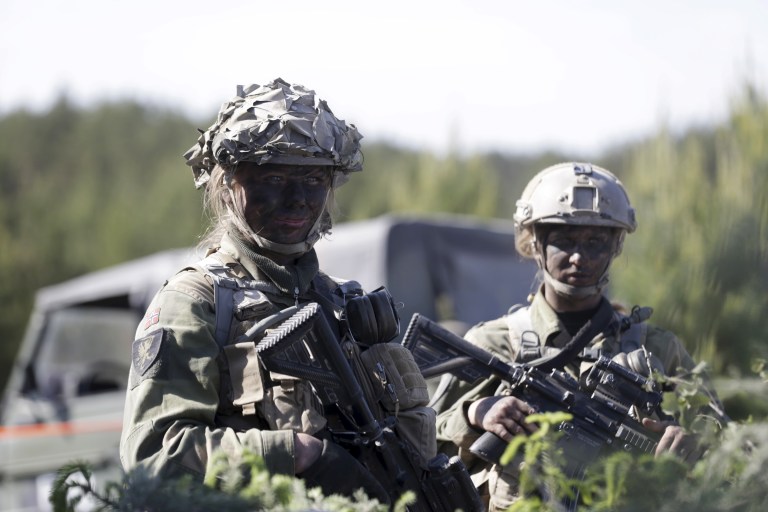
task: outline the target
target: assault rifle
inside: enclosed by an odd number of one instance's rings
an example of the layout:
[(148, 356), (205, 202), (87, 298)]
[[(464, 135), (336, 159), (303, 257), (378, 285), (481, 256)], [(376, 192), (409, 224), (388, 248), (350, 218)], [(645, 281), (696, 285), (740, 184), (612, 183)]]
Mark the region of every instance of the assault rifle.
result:
[[(539, 412), (569, 412), (572, 418), (557, 427), (562, 433), (558, 441), (566, 459), (565, 473), (580, 479), (586, 466), (601, 454), (611, 450), (623, 450), (636, 453), (653, 453), (661, 436), (648, 430), (630, 413), (633, 406), (646, 415), (658, 411), (663, 396), (656, 390), (654, 382), (605, 357), (600, 357), (588, 373), (584, 388), (580, 387), (578, 381), (565, 372), (556, 370), (546, 373), (532, 366), (508, 364), (493, 354), (474, 345), (416, 312), (408, 326), (402, 344), (411, 351), (425, 379), (449, 372), (461, 380), (473, 383), (493, 376), (508, 384), (513, 395), (525, 401)], [(491, 432), (486, 432), (469, 448), (472, 453), (489, 462), (498, 463), (508, 443)]]
[(257, 341), (256, 348), (265, 367), (271, 371), (289, 375), (309, 381), (325, 406), (335, 406), (349, 428), (345, 430), (330, 429), (333, 440), (353, 453), (384, 487), (394, 504), (406, 490), (414, 491), (418, 500), (408, 510), (422, 512), (452, 512), (458, 509), (471, 512), (483, 510), (482, 503), (465, 467), (458, 457), (436, 456), (425, 464), (412, 446), (398, 435), (395, 428), (396, 417), (377, 418), (366, 400), (361, 383), (318, 303), (310, 303), (300, 307), (288, 308), (254, 326), (242, 338), (253, 338), (263, 333), (264, 337)]

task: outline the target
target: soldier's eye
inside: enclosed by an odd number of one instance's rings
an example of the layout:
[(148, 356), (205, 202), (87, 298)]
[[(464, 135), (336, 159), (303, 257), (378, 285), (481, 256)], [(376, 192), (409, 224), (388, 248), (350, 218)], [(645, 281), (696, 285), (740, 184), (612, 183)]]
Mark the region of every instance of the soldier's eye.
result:
[(575, 241), (569, 239), (563, 238), (557, 238), (549, 242), (553, 245), (563, 250), (566, 250), (575, 247), (576, 245)]

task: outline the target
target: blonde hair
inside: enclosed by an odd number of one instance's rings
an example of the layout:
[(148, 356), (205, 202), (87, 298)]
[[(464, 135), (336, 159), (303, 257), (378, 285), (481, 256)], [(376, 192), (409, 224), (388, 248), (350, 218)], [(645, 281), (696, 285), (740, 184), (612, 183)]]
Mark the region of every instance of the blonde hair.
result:
[(535, 252), (534, 242), (535, 238), (531, 229), (527, 227), (523, 228), (516, 224), (515, 229), (515, 246), (516, 250), (520, 256), (526, 259), (534, 259), (535, 257), (534, 250)]

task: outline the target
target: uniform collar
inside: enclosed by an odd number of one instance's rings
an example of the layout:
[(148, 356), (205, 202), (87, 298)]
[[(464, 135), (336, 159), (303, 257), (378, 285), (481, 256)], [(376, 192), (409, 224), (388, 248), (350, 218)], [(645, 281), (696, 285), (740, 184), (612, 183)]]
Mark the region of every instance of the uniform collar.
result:
[[(570, 335), (567, 332), (564, 325), (559, 319), (556, 313), (545, 299), (542, 284), (532, 301), (530, 309), (531, 323), (533, 330), (539, 335), (542, 345), (553, 346), (561, 349), (570, 339)], [(615, 343), (615, 337), (611, 333), (612, 329), (608, 329), (608, 336), (601, 334), (592, 342), (588, 345), (605, 345), (605, 348), (611, 348)], [(600, 304), (600, 308), (612, 308), (608, 300), (603, 299)], [(614, 321), (616, 321), (616, 313), (612, 312)]]
[(249, 244), (250, 254), (227, 233), (222, 237), (220, 251), (225, 252), (237, 260), (254, 279), (261, 280), (267, 280), (275, 284), (282, 292), (293, 295), (302, 294), (308, 290), (311, 282), (318, 273), (319, 265), (316, 253), (313, 249), (296, 259), (296, 264), (281, 266), (265, 256), (259, 254), (259, 248)]

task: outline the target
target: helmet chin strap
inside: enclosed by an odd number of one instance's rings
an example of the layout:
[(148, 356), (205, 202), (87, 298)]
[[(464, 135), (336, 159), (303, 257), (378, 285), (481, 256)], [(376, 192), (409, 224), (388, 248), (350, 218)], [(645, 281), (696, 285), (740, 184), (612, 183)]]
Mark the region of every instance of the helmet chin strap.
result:
[(607, 268), (595, 285), (585, 286), (575, 286), (564, 283), (557, 280), (544, 268), (540, 267), (545, 282), (559, 295), (563, 297), (575, 299), (580, 299), (600, 294), (609, 281), (608, 272)]
[(319, 228), (321, 223), (322, 213), (318, 218), (304, 241), (291, 244), (285, 244), (272, 241), (258, 235), (249, 226), (249, 233), (256, 244), (266, 250), (283, 255), (304, 254), (310, 251), (314, 245), (320, 238)]

